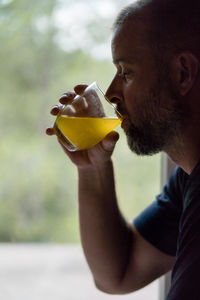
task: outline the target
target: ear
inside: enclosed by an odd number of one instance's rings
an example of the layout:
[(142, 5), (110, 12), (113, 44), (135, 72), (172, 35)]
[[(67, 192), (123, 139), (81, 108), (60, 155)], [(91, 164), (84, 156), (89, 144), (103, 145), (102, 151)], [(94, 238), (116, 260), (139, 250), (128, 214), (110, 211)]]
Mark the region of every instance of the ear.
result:
[(176, 82), (176, 86), (180, 94), (180, 95), (185, 96), (192, 88), (194, 84), (198, 74), (199, 68), (199, 61), (196, 56), (192, 53), (188, 51), (179, 54), (174, 58), (173, 65), (173, 70), (174, 74), (172, 75), (174, 78)]

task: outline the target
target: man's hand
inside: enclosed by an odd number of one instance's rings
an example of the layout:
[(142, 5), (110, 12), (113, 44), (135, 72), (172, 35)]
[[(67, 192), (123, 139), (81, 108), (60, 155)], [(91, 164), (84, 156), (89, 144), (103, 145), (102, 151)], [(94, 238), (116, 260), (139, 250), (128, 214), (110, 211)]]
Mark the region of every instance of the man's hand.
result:
[[(114, 131), (107, 135), (105, 139), (96, 145), (87, 150), (72, 152), (68, 151), (62, 141), (58, 140), (64, 151), (75, 165), (80, 168), (87, 166), (92, 166), (100, 164), (110, 160), (112, 154), (116, 143), (119, 138), (119, 134)], [(88, 85), (81, 84), (83, 85), (78, 85), (74, 87), (74, 92), (68, 92), (63, 94), (59, 100), (59, 103), (58, 103), (52, 107), (51, 112), (52, 115), (56, 116), (64, 109), (70, 109), (73, 100), (77, 95), (81, 95), (84, 91)], [(46, 129), (47, 135), (56, 135), (52, 126)]]
[[(78, 192), (80, 233), (82, 246), (97, 287), (103, 291), (115, 294), (121, 294), (134, 291), (144, 286), (163, 274), (171, 268), (175, 262), (175, 258), (167, 255), (156, 248), (148, 242), (144, 240), (133, 226), (128, 224), (119, 210), (115, 188), (115, 184), (113, 166), (111, 159), (112, 152), (119, 137), (117, 133), (113, 131), (101, 142), (87, 150), (73, 152), (69, 152), (61, 141), (59, 141), (63, 149), (70, 159), (78, 168)], [(69, 104), (69, 108), (75, 96), (82, 94), (87, 85), (77, 85), (73, 92), (66, 93), (60, 98), (59, 103), (52, 108), (51, 113), (56, 116), (63, 108), (68, 109), (66, 104)], [(46, 130), (48, 135), (55, 135), (53, 127)]]

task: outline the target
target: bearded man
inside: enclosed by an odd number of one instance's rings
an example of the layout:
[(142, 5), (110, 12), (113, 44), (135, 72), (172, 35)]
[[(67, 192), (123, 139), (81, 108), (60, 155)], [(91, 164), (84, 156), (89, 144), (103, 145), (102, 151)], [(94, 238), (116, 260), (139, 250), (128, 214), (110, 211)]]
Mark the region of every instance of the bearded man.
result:
[[(106, 93), (107, 98), (117, 105), (117, 109), (123, 116), (122, 127), (127, 137), (128, 144), (131, 150), (139, 155), (150, 155), (163, 151), (178, 165), (173, 172), (162, 193), (156, 197), (155, 201), (130, 224), (125, 219), (120, 212), (117, 201), (111, 156), (118, 138), (118, 134), (113, 132), (97, 145), (87, 150), (71, 153), (61, 144), (66, 153), (78, 169), (79, 179), (79, 203), (81, 240), (85, 255), (97, 287), (104, 292), (115, 294), (122, 294), (132, 292), (141, 288), (172, 269), (172, 283), (166, 300), (195, 300), (200, 299), (199, 275), (200, 271), (200, 128), (200, 76), (199, 72), (200, 50), (200, 0), (145, 0), (135, 2), (122, 10), (117, 17), (113, 27), (112, 50), (113, 62), (116, 67), (116, 73)], [(77, 85), (74, 92), (67, 92), (59, 101), (63, 104), (69, 103), (77, 94), (81, 94), (86, 86)], [(61, 103), (52, 109), (52, 113), (56, 115), (62, 107)], [(55, 132), (49, 127), (46, 132), (51, 135)]]

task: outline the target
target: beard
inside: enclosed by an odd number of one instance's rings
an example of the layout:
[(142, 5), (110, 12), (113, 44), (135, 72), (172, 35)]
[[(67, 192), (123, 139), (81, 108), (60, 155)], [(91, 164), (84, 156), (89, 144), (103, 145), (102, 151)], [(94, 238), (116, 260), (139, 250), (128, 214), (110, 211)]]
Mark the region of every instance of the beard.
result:
[(149, 95), (145, 97), (145, 101), (143, 101), (143, 109), (138, 112), (137, 122), (134, 123), (129, 116), (125, 117), (124, 123), (122, 126), (125, 132), (127, 137), (127, 141), (130, 149), (138, 155), (152, 155), (169, 148), (173, 146), (174, 141), (177, 140), (180, 135), (181, 130), (182, 130), (187, 119), (188, 112), (183, 106), (182, 102), (173, 92), (169, 85), (167, 90), (161, 89), (159, 85), (159, 88), (155, 88), (149, 91)]

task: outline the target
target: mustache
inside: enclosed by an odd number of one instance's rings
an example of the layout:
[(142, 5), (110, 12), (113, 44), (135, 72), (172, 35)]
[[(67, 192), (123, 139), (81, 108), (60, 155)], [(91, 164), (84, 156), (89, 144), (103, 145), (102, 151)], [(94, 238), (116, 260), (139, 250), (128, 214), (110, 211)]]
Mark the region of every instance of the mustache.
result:
[(117, 106), (116, 104), (116, 108), (117, 110), (123, 118), (129, 118), (127, 110), (121, 105), (118, 104)]

